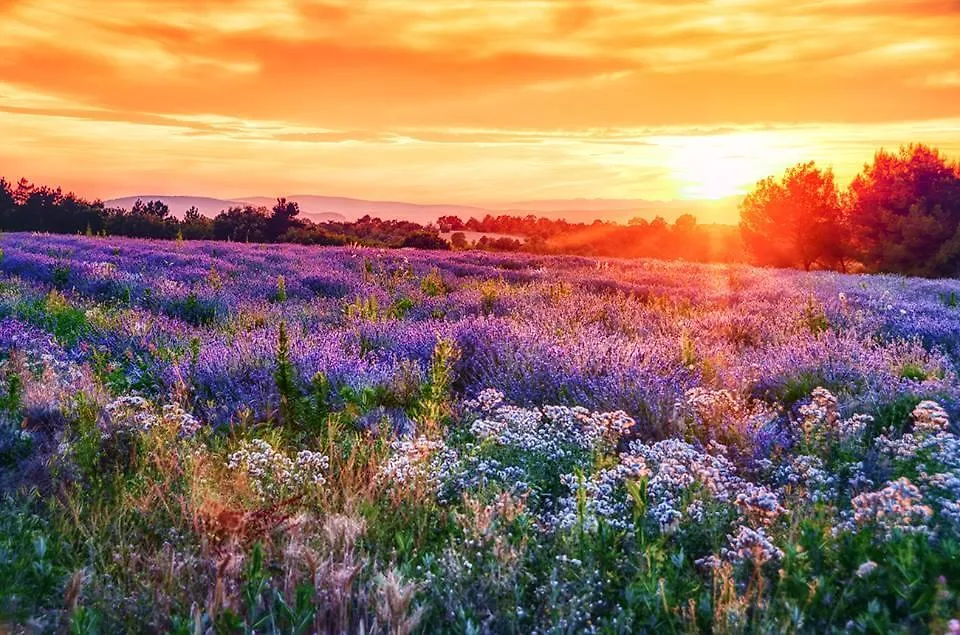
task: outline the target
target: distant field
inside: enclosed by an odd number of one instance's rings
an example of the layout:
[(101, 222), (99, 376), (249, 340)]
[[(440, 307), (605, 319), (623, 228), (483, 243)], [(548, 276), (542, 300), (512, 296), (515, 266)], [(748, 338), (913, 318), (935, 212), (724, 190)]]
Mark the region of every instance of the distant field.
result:
[(756, 269), (748, 266), (464, 252), (435, 252), (2, 234), (0, 246), (0, 628), (56, 630), (68, 615), (74, 632), (605, 632), (943, 632), (960, 611), (960, 440), (955, 423), (960, 405), (960, 281)]

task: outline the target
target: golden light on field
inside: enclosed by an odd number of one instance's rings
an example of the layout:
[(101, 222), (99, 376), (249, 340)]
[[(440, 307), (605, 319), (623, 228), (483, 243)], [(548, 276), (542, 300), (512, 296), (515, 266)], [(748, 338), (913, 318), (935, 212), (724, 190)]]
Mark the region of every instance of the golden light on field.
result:
[(425, 1), (264, 0), (0, 0), (0, 174), (73, 187), (92, 197), (149, 192), (229, 196), (310, 193), (434, 202), (512, 201), (539, 198), (721, 198), (743, 193), (752, 183), (797, 161), (814, 159), (845, 177), (854, 174), (877, 148), (915, 141), (931, 143), (954, 155), (960, 153), (960, 37), (960, 15), (955, 0), (920, 0), (898, 3), (861, 0), (720, 0), (713, 2), (606, 0)]

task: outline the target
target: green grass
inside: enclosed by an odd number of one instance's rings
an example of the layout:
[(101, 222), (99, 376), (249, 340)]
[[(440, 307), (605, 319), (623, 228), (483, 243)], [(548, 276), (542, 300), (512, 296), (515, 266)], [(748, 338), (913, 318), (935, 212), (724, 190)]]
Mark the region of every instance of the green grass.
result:
[(25, 299), (17, 303), (13, 309), (13, 314), (17, 317), (49, 332), (61, 343), (66, 346), (73, 346), (85, 335), (91, 330), (84, 309), (74, 305), (62, 295), (55, 291), (43, 297)]

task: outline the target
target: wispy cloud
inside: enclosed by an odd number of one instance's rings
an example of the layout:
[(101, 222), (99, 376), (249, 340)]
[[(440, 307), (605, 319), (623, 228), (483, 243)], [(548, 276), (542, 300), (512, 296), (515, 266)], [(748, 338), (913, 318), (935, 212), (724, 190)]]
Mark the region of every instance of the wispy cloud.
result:
[[(696, 150), (737, 166), (728, 176), (741, 180), (805, 155), (835, 165), (839, 174), (851, 173), (879, 146), (926, 139), (950, 151), (958, 146), (960, 109), (960, 2), (949, 0), (887, 2), (860, 0), (510, 0), (408, 2), (399, 0), (115, 0), (0, 0), (0, 129), (20, 142), (0, 147), (0, 168), (91, 187), (104, 194), (169, 183), (171, 189), (234, 193), (254, 179), (269, 190), (309, 189), (356, 195), (474, 200), (493, 190), (511, 199), (560, 192), (573, 196), (644, 196), (652, 198), (696, 195), (675, 163)], [(724, 148), (746, 139), (758, 157), (730, 157)]]

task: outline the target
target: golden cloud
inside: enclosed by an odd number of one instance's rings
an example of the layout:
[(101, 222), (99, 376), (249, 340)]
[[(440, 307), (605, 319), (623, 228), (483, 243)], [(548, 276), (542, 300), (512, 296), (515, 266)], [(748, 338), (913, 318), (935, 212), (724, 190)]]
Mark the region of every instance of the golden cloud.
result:
[[(951, 144), (960, 132), (949, 127), (960, 117), (960, 4), (954, 0), (879, 2), (863, 0), (727, 0), (707, 3), (691, 0), (476, 0), (419, 2), (322, 0), (0, 0), (0, 126), (23, 143), (2, 149), (3, 167), (34, 166), (46, 180), (69, 180), (78, 174), (76, 155), (84, 155), (84, 182), (119, 190), (132, 169), (175, 182), (186, 179), (197, 188), (230, 188), (230, 183), (248, 183), (254, 165), (267, 186), (344, 190), (382, 179), (392, 165), (399, 194), (465, 199), (464, 172), (520, 190), (556, 191), (552, 178), (592, 190), (572, 195), (665, 197), (684, 194), (682, 183), (636, 149), (650, 146), (643, 128), (784, 126), (807, 136), (802, 148), (853, 167), (868, 158), (875, 144), (915, 141), (928, 121), (939, 130), (938, 145)], [(130, 134), (152, 140), (150, 156), (131, 163), (127, 143)], [(796, 153), (775, 143), (779, 155), (761, 152), (771, 171)], [(865, 130), (877, 134), (875, 141), (858, 141), (856, 159), (845, 142)], [(234, 166), (236, 143), (255, 154)], [(73, 160), (40, 161), (54, 150)], [(334, 184), (315, 176), (330, 170), (338, 175)], [(422, 169), (433, 181), (411, 177), (410, 169)], [(123, 170), (121, 174), (97, 176), (96, 170)], [(595, 139), (595, 130), (611, 131), (606, 140)], [(438, 161), (467, 163), (464, 171)]]

